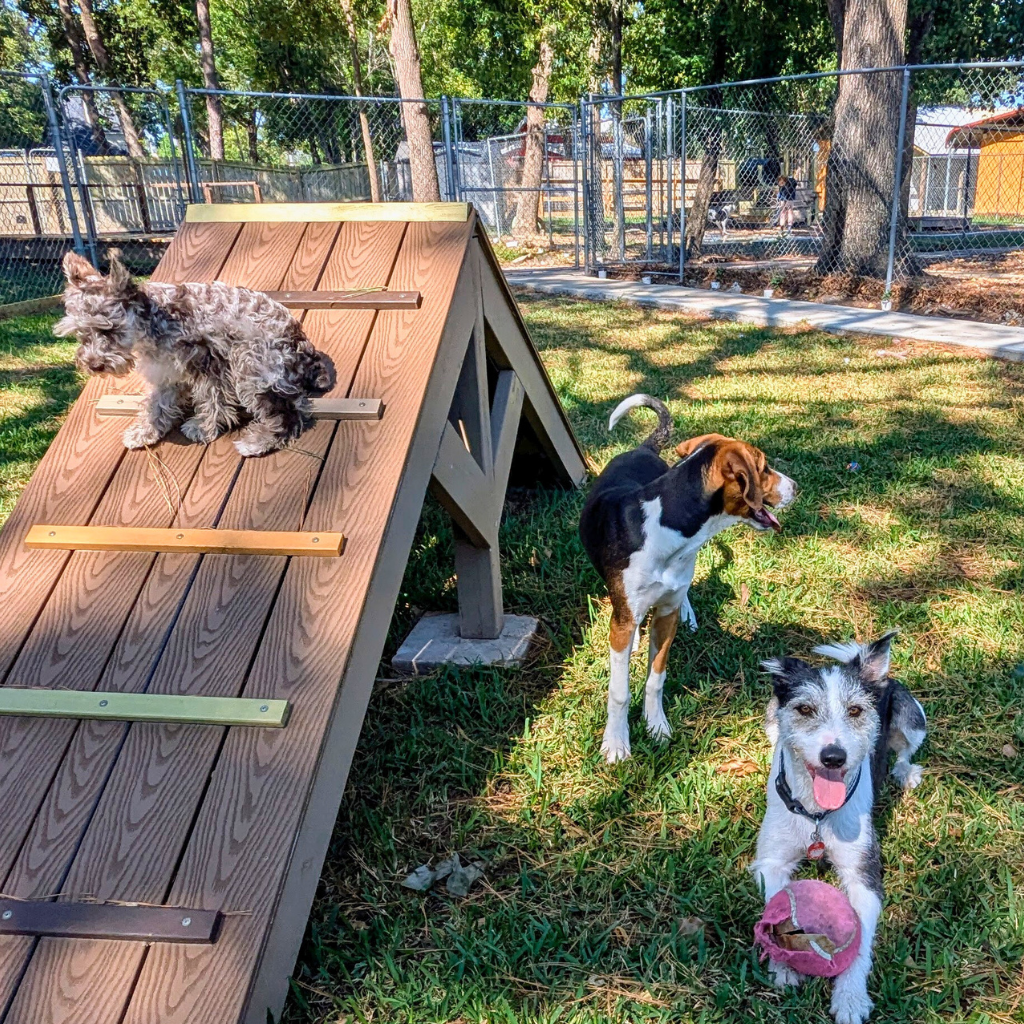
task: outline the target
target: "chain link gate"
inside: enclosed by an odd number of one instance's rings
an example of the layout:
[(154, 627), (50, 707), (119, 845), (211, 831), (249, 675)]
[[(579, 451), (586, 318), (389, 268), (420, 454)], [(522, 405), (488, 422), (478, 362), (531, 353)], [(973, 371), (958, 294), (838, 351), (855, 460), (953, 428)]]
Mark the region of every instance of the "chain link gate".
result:
[(545, 238), (548, 249), (572, 250), (574, 267), (580, 267), (582, 178), (580, 157), (581, 141), (578, 107), (571, 104), (457, 98), (451, 101), (451, 147), (454, 190), (460, 200), (473, 202), (486, 229), (500, 244), (507, 240), (529, 242)]
[(84, 251), (79, 215), (72, 195), (66, 163), (67, 155), (62, 140), (49, 81), (47, 77), (0, 71), (0, 306), (56, 294), (63, 286), (60, 262), (68, 248)]

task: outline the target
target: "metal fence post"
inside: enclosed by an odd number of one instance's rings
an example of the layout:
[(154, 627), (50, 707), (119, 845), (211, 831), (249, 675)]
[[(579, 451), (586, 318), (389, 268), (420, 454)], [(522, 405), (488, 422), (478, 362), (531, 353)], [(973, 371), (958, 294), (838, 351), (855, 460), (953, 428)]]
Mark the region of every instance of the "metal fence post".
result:
[(188, 172), (191, 203), (200, 203), (200, 187), (198, 170), (195, 158), (195, 149), (191, 126), (190, 112), (187, 92), (181, 79), (177, 79), (175, 85), (181, 114), (183, 130), (183, 147), (185, 151)]
[(896, 154), (893, 192), (889, 230), (888, 255), (884, 294), (887, 299), (891, 291), (894, 269), (896, 240), (902, 193), (902, 171), (906, 132), (906, 125), (909, 99), (910, 69), (906, 66), (903, 70), (901, 105)]
[(666, 263), (671, 262), (671, 251), (673, 244), (674, 230), (674, 188), (673, 184), (674, 112), (673, 97), (669, 94), (665, 107), (665, 131), (664, 148), (666, 172), (667, 202), (667, 236)]
[(686, 231), (685, 215), (686, 185), (686, 167), (687, 151), (686, 136), (687, 94), (685, 90), (681, 90), (680, 103), (680, 149), (681, 155), (680, 178), (680, 233), (679, 256), (679, 283), (684, 284), (685, 255), (686, 245), (685, 237)]
[(574, 269), (580, 269), (580, 222), (579, 167), (579, 158), (581, 147), (580, 121), (578, 121), (578, 109), (575, 105), (571, 110), (572, 118), (572, 143), (573, 177), (574, 234)]
[(441, 95), (441, 108), (442, 130), (445, 160), (446, 183), (449, 201), (456, 201), (454, 165), (455, 155), (453, 151), (450, 115), (449, 99), (447, 95)]
[(40, 78), (41, 90), (53, 143), (64, 195), (68, 211), (69, 224), (71, 228), (74, 252), (84, 256), (85, 249), (74, 204), (74, 196), (71, 186), (69, 172), (64, 152), (63, 140), (48, 77), (43, 74)]
[(178, 207), (178, 215), (180, 219), (184, 220), (185, 210), (184, 190), (182, 186), (181, 171), (177, 156), (174, 138), (173, 124), (168, 103), (166, 97), (162, 97), (161, 104), (164, 115), (165, 124), (168, 132), (169, 153), (177, 191)]
[(590, 155), (588, 134), (587, 115), (585, 101), (582, 97), (579, 102), (580, 115), (579, 124), (579, 144), (581, 164), (581, 180), (583, 211), (584, 269), (585, 273), (591, 273), (591, 222), (589, 188), (589, 163)]

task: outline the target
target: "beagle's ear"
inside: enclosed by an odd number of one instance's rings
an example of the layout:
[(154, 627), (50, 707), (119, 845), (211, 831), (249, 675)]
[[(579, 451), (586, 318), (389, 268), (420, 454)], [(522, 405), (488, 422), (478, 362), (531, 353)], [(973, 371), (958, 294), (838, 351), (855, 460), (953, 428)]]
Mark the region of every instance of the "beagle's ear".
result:
[(755, 512), (763, 507), (764, 497), (754, 455), (746, 446), (737, 443), (728, 447), (721, 455), (721, 473), (724, 480), (734, 480), (739, 487), (744, 501)]
[(676, 450), (679, 456), (683, 458), (688, 456), (699, 447), (707, 443), (712, 443), (723, 442), (727, 440), (722, 434), (713, 433), (702, 435), (685, 440), (676, 446)]
[(69, 250), (65, 255), (61, 265), (69, 286), (79, 288), (90, 278), (97, 278), (101, 276), (88, 260), (73, 251)]

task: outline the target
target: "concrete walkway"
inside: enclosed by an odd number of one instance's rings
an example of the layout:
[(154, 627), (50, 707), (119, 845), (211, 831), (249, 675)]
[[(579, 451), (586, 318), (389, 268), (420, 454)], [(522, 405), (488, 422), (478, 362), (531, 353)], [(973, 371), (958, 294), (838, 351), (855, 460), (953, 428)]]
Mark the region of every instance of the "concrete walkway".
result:
[(962, 320), (842, 306), (714, 291), (678, 286), (609, 279), (601, 280), (570, 269), (510, 270), (505, 275), (511, 284), (549, 295), (561, 295), (603, 301), (625, 301), (700, 317), (751, 323), (763, 326), (808, 326), (831, 333), (847, 332), (967, 347), (1002, 359), (1024, 362), (1024, 328)]

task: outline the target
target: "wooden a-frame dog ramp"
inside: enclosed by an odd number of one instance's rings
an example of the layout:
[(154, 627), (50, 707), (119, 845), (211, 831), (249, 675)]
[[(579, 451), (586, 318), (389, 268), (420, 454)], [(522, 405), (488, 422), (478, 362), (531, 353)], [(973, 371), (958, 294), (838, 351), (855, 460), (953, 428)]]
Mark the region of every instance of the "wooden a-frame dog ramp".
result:
[[(148, 452), (123, 449), (124, 400), (140, 392), (139, 381), (90, 380), (0, 533), (0, 1020), (4, 1024), (261, 1024), (283, 1004), (425, 494), (431, 483), (458, 526), (461, 605), (466, 633), (500, 630), (501, 606), (495, 537), (503, 488), (517, 450), (567, 485), (583, 479), (583, 461), (471, 208), (374, 206), (194, 207), (153, 276), (160, 281), (221, 281), (304, 296), (293, 313), (336, 365), (339, 385), (323, 402), (372, 401), (374, 414), (334, 406), (292, 448), (258, 459), (240, 460), (228, 436), (206, 447), (170, 437)], [(338, 306), (336, 295), (419, 292), (419, 305)]]

